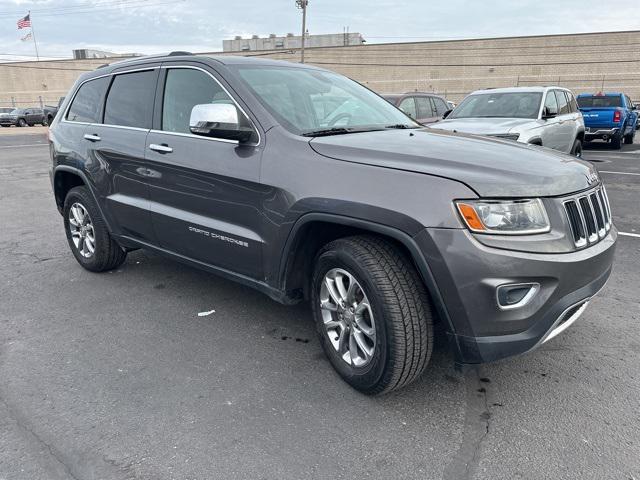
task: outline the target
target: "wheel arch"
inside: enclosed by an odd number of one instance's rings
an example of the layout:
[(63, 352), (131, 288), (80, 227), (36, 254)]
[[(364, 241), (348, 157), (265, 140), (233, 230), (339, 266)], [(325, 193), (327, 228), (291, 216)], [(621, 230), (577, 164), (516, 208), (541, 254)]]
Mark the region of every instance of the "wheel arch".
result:
[(278, 277), (278, 284), (280, 289), (290, 295), (307, 298), (310, 279), (310, 272), (317, 253), (327, 243), (336, 239), (354, 235), (375, 235), (386, 239), (397, 246), (413, 264), (428, 291), (439, 317), (451, 332), (455, 331), (442, 296), (432, 272), (423, 253), (412, 236), (396, 228), (366, 220), (326, 213), (309, 213), (302, 216), (293, 226), (283, 249)]
[(86, 177), (79, 171), (70, 167), (60, 166), (55, 169), (53, 177), (53, 187), (56, 204), (59, 212), (62, 213), (66, 196), (71, 189), (78, 186), (86, 186), (87, 184)]

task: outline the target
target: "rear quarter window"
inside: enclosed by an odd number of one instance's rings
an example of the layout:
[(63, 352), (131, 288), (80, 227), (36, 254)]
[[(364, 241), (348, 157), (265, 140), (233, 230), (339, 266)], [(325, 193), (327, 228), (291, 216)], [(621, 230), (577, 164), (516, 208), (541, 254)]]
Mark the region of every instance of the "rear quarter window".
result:
[(103, 96), (109, 81), (109, 77), (102, 77), (96, 79), (87, 81), (80, 86), (72, 102), (67, 114), (66, 119), (70, 121), (92, 123), (100, 122), (99, 117)]

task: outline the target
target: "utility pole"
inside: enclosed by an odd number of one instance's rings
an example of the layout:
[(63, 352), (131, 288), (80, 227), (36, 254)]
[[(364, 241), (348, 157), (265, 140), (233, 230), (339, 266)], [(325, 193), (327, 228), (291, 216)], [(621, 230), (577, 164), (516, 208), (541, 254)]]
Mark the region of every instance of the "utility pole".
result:
[(301, 62), (299, 63), (304, 63), (305, 45), (306, 23), (306, 9), (308, 5), (308, 0), (296, 0), (296, 6), (302, 10), (302, 25), (301, 48)]

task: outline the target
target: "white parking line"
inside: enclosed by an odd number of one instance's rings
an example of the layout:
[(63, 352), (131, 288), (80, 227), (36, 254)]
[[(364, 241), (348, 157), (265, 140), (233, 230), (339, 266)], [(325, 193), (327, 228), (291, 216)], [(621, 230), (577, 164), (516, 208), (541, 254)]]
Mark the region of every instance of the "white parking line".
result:
[(626, 172), (621, 172), (609, 171), (599, 170), (599, 173), (617, 174), (620, 175), (627, 175), (640, 176), (640, 173)]
[(632, 233), (622, 232), (618, 232), (619, 235), (623, 236), (627, 236), (631, 237), (640, 238), (640, 234)]
[(11, 145), (5, 146), (0, 146), (1, 149), (11, 148), (24, 147), (41, 146), (45, 146), (48, 144), (45, 142), (41, 143), (31, 144), (27, 144)]

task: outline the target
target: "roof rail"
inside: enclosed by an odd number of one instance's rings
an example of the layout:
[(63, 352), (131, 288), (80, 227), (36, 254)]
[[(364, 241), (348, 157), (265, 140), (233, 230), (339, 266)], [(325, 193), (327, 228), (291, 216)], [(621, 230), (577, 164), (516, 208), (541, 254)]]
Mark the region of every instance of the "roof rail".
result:
[(98, 69), (106, 67), (110, 65), (109, 63), (105, 63), (105, 64), (100, 65), (96, 68)]
[(193, 54), (192, 52), (184, 51), (171, 51), (168, 56), (192, 56)]

